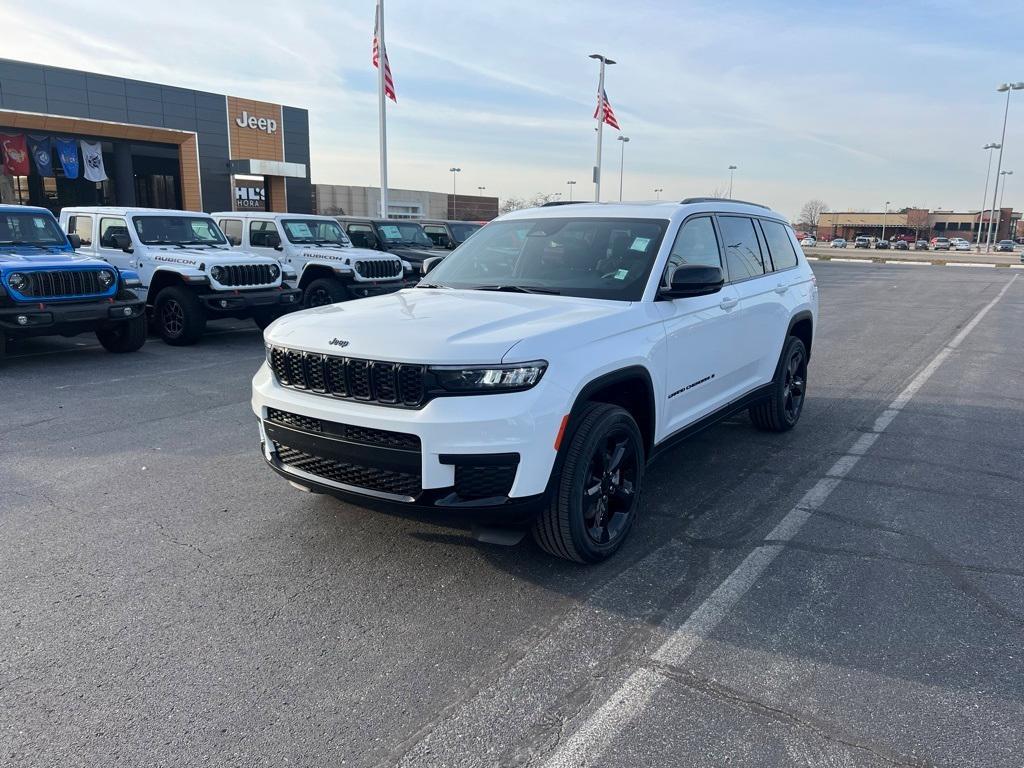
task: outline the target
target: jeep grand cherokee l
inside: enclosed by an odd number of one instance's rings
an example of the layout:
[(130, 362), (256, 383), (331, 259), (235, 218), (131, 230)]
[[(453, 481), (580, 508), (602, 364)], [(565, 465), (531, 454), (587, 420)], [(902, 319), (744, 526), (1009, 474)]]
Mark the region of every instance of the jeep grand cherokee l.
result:
[(279, 474), (302, 489), (358, 501), (373, 499), (409, 506), (463, 512), (475, 525), (530, 528), (540, 546), (554, 555), (581, 562), (601, 561), (619, 549), (635, 521), (647, 462), (670, 444), (744, 408), (758, 428), (779, 433), (795, 426), (803, 409), (818, 306), (817, 282), (783, 216), (759, 205), (694, 197), (679, 203), (565, 205), (512, 212), (487, 225), (429, 272), (417, 287), (352, 303), (308, 310), (278, 319), (265, 332), (266, 361), (254, 377), (252, 401), (265, 460)]

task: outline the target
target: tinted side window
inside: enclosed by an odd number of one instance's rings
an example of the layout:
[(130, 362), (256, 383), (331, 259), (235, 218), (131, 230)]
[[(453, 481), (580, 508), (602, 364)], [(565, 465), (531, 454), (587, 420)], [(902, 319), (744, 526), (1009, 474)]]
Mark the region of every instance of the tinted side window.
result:
[(264, 247), (268, 248), (273, 247), (280, 242), (280, 236), (274, 222), (270, 221), (251, 221), (249, 229), (250, 245), (253, 247)]
[(797, 255), (793, 247), (788, 228), (777, 222), (761, 220), (761, 225), (775, 271), (792, 268), (798, 264)]
[(725, 248), (730, 281), (735, 281), (764, 274), (763, 258), (753, 221), (747, 217), (729, 216), (720, 216), (719, 221)]
[(68, 234), (77, 234), (81, 240), (82, 246), (87, 246), (92, 245), (92, 233), (93, 229), (91, 216), (83, 215), (69, 217), (68, 230)]
[(242, 221), (235, 219), (224, 219), (219, 222), (220, 227), (223, 232), (231, 241), (241, 243), (243, 231)]
[(665, 276), (665, 285), (669, 284), (676, 268), (683, 265), (697, 265), (721, 267), (721, 259), (718, 241), (711, 217), (700, 217), (688, 220), (679, 231), (669, 255)]
[(105, 248), (118, 248), (113, 240), (115, 235), (129, 235), (128, 228), (124, 219), (118, 218), (100, 218), (100, 247)]

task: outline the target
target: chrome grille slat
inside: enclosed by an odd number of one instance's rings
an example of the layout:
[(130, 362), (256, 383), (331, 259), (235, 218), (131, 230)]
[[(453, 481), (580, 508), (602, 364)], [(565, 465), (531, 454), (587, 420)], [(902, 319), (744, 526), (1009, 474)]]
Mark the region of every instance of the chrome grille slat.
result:
[(326, 396), (394, 406), (419, 407), (425, 402), (426, 396), (424, 381), (425, 366), (311, 353), (271, 345), (267, 360), (276, 379), (282, 386)]

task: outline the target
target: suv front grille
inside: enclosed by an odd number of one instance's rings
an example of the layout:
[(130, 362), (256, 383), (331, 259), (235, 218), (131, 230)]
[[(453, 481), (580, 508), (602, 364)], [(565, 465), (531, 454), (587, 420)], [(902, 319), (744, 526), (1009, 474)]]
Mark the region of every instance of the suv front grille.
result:
[(19, 294), (31, 298), (69, 298), (102, 295), (114, 292), (114, 287), (104, 288), (100, 285), (98, 274), (99, 270), (49, 270), (25, 271), (17, 270), (27, 277), (28, 287)]
[(419, 452), (421, 445), (418, 435), (327, 421), (277, 409), (269, 408), (267, 414), (267, 420), (304, 431), (335, 436), (350, 442), (366, 445)]
[(273, 284), (276, 279), (272, 274), (272, 266), (265, 264), (255, 264), (253, 265), (231, 265), (221, 266), (221, 279), (216, 281), (222, 285), (233, 287), (263, 285)]
[(400, 276), (403, 272), (402, 263), (397, 260), (382, 260), (376, 260), (366, 261), (360, 260), (355, 263), (355, 268), (360, 277), (367, 279), (388, 279)]
[(421, 476), (419, 472), (405, 472), (347, 462), (327, 457), (313, 455), (274, 441), (274, 447), (281, 464), (327, 480), (356, 488), (363, 489), (405, 497), (416, 497), (421, 491)]
[(269, 348), (268, 361), (278, 383), (286, 387), (341, 398), (393, 406), (418, 407), (424, 404), (426, 397), (424, 382), (425, 366), (311, 353), (274, 346)]

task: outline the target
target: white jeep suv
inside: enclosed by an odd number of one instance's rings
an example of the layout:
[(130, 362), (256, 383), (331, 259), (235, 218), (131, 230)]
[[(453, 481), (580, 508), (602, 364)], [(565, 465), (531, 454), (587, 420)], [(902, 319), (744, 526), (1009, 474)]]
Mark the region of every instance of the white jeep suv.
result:
[(266, 361), (254, 378), (252, 405), (258, 420), (264, 458), (278, 473), (303, 490), (462, 514), (486, 539), (529, 527), (540, 546), (552, 554), (586, 563), (605, 559), (620, 547), (636, 518), (646, 462), (668, 445), (744, 408), (761, 430), (784, 431), (795, 426), (803, 407), (818, 305), (816, 280), (783, 216), (757, 204), (694, 197), (678, 203), (553, 205), (511, 213), (491, 222), (430, 271), (418, 287), (349, 303), (307, 310), (278, 319), (265, 331)]

